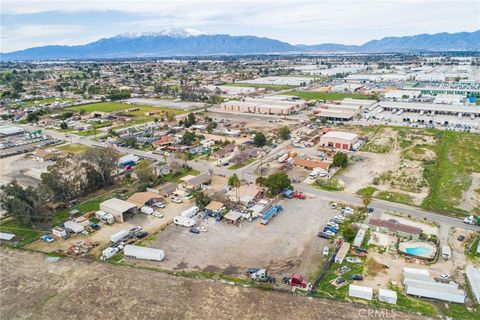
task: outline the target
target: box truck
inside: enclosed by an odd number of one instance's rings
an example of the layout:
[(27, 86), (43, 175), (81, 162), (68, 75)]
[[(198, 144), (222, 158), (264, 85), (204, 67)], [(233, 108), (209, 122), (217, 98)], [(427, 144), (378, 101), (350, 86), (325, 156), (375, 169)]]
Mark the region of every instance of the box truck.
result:
[(117, 253), (118, 253), (119, 249), (115, 247), (107, 247), (102, 253), (101, 260), (104, 261), (112, 257)]
[(112, 224), (116, 221), (115, 220), (112, 214), (104, 212), (105, 211), (96, 211), (95, 214), (96, 218), (103, 222), (107, 224)]
[(161, 261), (164, 259), (164, 252), (163, 250), (145, 247), (136, 246), (132, 245), (126, 245), (124, 248), (124, 255), (132, 258), (148, 260)]

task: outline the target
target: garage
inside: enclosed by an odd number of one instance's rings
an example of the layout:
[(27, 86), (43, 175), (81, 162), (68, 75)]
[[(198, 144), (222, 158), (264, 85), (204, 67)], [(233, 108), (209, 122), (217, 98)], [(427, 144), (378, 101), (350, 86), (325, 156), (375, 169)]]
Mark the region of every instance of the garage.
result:
[(320, 138), (320, 145), (327, 147), (333, 147), (337, 149), (350, 150), (354, 144), (358, 141), (358, 135), (353, 133), (337, 131), (328, 132)]

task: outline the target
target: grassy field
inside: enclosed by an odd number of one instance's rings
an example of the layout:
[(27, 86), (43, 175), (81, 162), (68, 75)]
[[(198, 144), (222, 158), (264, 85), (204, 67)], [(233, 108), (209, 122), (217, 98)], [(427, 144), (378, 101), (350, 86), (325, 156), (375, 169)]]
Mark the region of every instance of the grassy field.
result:
[(283, 94), (288, 95), (293, 95), (298, 97), (304, 100), (340, 100), (345, 98), (364, 99), (371, 99), (376, 100), (378, 97), (374, 95), (353, 94), (347, 93), (341, 93), (319, 92), (297, 91), (290, 91)]
[(96, 111), (107, 112), (121, 111), (127, 109), (138, 108), (138, 111), (128, 112), (128, 114), (135, 116), (144, 116), (145, 112), (152, 111), (161, 111), (174, 113), (176, 115), (186, 113), (186, 111), (179, 109), (174, 109), (162, 107), (146, 106), (136, 105), (132, 104), (128, 104), (117, 102), (101, 102), (97, 103), (75, 106), (66, 108), (67, 110), (78, 111), (83, 110), (88, 113)]
[(367, 187), (365, 187), (358, 190), (357, 191), (356, 193), (361, 196), (366, 195), (368, 195), (373, 196), (373, 195), (377, 189), (375, 187), (369, 186)]
[(286, 85), (266, 84), (260, 84), (242, 83), (227, 83), (229, 84), (225, 84), (225, 86), (245, 87), (260, 88), (262, 88), (274, 90), (284, 90), (296, 88), (298, 86)]
[(413, 205), (414, 204), (412, 199), (409, 195), (397, 192), (380, 191), (376, 196), (376, 198), (377, 198), (393, 202), (401, 203), (409, 205)]
[(58, 149), (66, 153), (71, 153), (75, 154), (83, 152), (87, 150), (88, 148), (87, 146), (80, 144), (66, 144), (68, 145), (63, 145), (58, 147)]
[(243, 163), (235, 164), (231, 166), (228, 167), (229, 170), (236, 170), (241, 168), (255, 161), (255, 159), (251, 159), (247, 160), (247, 161)]
[(50, 104), (56, 102), (67, 102), (75, 101), (75, 99), (67, 98), (45, 98), (47, 99), (42, 99), (34, 100), (36, 99), (28, 100), (24, 100), (22, 103), (18, 102), (14, 105), (18, 106), (27, 107), (31, 107), (37, 105)]
[(430, 193), (422, 203), (423, 208), (464, 215), (465, 211), (458, 207), (461, 201), (463, 192), (467, 190), (470, 186), (472, 181), (471, 172), (480, 172), (480, 135), (471, 133), (463, 133), (448, 131), (438, 131), (435, 132), (439, 142), (435, 147), (437, 156), (437, 160), (426, 163), (424, 174), (425, 178), (429, 181), (430, 189)]
[(38, 239), (41, 235), (41, 232), (34, 230), (28, 226), (22, 226), (17, 224), (12, 220), (14, 219), (6, 218), (1, 221), (0, 226), (0, 232), (10, 233), (15, 234), (15, 242), (10, 246), (14, 247), (19, 248)]

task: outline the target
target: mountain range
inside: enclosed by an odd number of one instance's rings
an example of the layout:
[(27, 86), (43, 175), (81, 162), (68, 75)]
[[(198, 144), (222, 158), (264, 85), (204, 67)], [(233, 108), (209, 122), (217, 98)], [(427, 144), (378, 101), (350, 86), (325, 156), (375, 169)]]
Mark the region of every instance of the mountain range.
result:
[(316, 45), (295, 45), (269, 38), (253, 36), (234, 36), (223, 34), (207, 34), (191, 29), (167, 29), (159, 32), (139, 34), (128, 33), (108, 38), (103, 38), (97, 41), (83, 45), (66, 46), (62, 45), (53, 45), (31, 48), (23, 50), (0, 54), (1, 61), (14, 60), (76, 59), (101, 58), (161, 57), (174, 56), (236, 55), (259, 54), (279, 54), (335, 52), (370, 53), (393, 52), (444, 51), (480, 51), (480, 30), (472, 32), (425, 34), (399, 37), (388, 37), (377, 40), (368, 41), (362, 45), (349, 45), (329, 43)]

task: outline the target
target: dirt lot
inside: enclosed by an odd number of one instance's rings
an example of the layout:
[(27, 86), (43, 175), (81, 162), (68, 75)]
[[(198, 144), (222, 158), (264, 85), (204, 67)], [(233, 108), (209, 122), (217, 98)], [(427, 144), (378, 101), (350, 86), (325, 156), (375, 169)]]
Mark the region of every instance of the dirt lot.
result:
[(100, 256), (102, 250), (106, 248), (110, 240), (110, 236), (121, 230), (128, 230), (135, 226), (142, 226), (142, 228), (150, 233), (154, 233), (173, 221), (173, 219), (178, 213), (193, 205), (182, 203), (183, 204), (167, 203), (166, 208), (157, 210), (165, 216), (162, 218), (158, 218), (140, 213), (122, 223), (115, 223), (111, 225), (100, 223), (101, 229), (86, 236), (81, 235), (77, 235), (67, 240), (57, 238), (53, 243), (48, 243), (42, 240), (38, 240), (28, 245), (27, 248), (32, 250), (36, 250), (44, 252), (53, 252), (66, 253), (70, 245), (74, 244), (78, 241), (83, 240), (89, 240), (99, 242), (99, 246), (94, 248), (90, 253), (96, 256)]
[[(312, 299), (271, 291), (266, 291), (212, 282), (175, 277), (152, 271), (111, 265), (63, 259), (55, 263), (47, 262), (44, 255), (25, 251), (1, 249), (1, 281), (0, 296), (1, 300), (0, 311), (2, 319), (132, 319), (317, 319), (327, 318), (342, 319), (353, 319), (358, 317), (360, 308), (366, 314), (365, 307), (321, 299)], [(423, 317), (395, 312), (395, 319), (425, 319)]]
[(43, 162), (35, 160), (33, 157), (23, 154), (0, 159), (0, 184), (4, 184), (16, 179), (19, 184), (25, 187), (28, 186), (36, 186), (40, 181), (40, 176), (42, 172), (45, 172), (48, 166), (54, 164), (51, 161)]
[(329, 208), (328, 202), (318, 199), (297, 200), (293, 199), (280, 202), (284, 209), (278, 216), (273, 218), (266, 226), (260, 224), (258, 219), (252, 222), (243, 221), (238, 227), (224, 222), (216, 222), (212, 219), (200, 223), (208, 228), (207, 232), (196, 235), (189, 232), (188, 228), (172, 225), (168, 227), (158, 235), (157, 240), (149, 246), (164, 249), (166, 257), (162, 263), (134, 261), (136, 263), (149, 264), (172, 270), (188, 270), (218, 272), (235, 275), (244, 275), (245, 270), (249, 267), (267, 267), (277, 278), (293, 272), (298, 272), (310, 277), (321, 266), (322, 250), (329, 243), (324, 239), (319, 238), (317, 234), (321, 227), (334, 215), (335, 211)]

